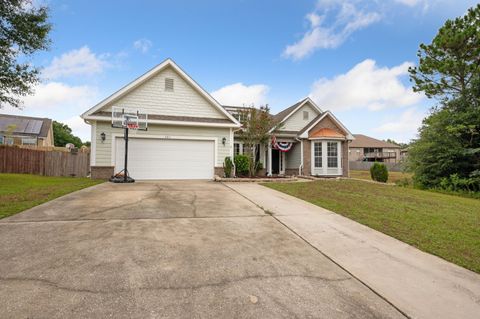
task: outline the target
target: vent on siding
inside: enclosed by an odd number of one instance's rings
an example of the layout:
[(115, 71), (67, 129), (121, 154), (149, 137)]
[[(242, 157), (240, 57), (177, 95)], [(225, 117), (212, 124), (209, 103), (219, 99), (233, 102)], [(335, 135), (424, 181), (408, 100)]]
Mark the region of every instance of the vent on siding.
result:
[(307, 111), (303, 111), (303, 120), (308, 120), (309, 118), (309, 112)]
[(172, 78), (165, 78), (165, 91), (174, 91), (174, 79)]

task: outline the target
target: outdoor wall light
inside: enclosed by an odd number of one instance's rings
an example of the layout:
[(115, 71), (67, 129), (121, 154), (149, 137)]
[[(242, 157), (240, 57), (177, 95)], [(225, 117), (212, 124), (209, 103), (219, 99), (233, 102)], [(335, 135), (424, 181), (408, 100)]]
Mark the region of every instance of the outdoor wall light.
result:
[(100, 135), (102, 143), (106, 140), (106, 136), (105, 132), (102, 132)]
[(222, 139), (222, 144), (224, 147), (226, 143), (226, 139), (224, 136)]

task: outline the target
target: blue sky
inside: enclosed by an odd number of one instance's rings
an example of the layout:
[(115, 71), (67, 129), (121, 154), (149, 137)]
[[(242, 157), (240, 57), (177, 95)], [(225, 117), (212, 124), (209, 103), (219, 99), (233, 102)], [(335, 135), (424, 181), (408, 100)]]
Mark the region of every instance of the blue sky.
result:
[(348, 1), (325, 0), (267, 1), (240, 0), (228, 1), (71, 1), (39, 0), (35, 3), (45, 3), (50, 7), (53, 26), (51, 50), (36, 55), (32, 62), (43, 67), (42, 82), (37, 88), (34, 96), (26, 98), (23, 110), (16, 110), (6, 107), (3, 112), (37, 116), (47, 116), (66, 123), (84, 140), (89, 140), (89, 128), (78, 116), (86, 110), (168, 57), (173, 59), (220, 102), (226, 104), (269, 104), (273, 114), (309, 95), (324, 109), (332, 110), (353, 133), (361, 133), (380, 138), (392, 138), (402, 142), (414, 138), (422, 119), (434, 102), (412, 92), (408, 80), (407, 67), (417, 62), (416, 53), (420, 42), (430, 42), (445, 20), (462, 15), (477, 1), (418, 0)]

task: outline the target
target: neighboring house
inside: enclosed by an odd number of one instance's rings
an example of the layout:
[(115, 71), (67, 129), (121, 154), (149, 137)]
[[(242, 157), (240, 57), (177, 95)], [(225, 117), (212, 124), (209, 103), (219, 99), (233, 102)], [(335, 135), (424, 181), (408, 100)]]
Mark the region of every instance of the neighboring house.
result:
[[(135, 108), (148, 114), (148, 130), (135, 132), (129, 141), (128, 169), (132, 177), (138, 179), (211, 179), (215, 175), (223, 175), (223, 164), (225, 159), (243, 151), (241, 141), (236, 141), (235, 132), (242, 126), (237, 119), (236, 107), (222, 106), (177, 65), (170, 58), (160, 64), (81, 115), (86, 122), (91, 125), (91, 172), (93, 178), (107, 178), (123, 168), (124, 144), (122, 129), (112, 127), (111, 114), (113, 107)], [(261, 147), (258, 156), (269, 174), (298, 174), (330, 176), (348, 176), (348, 142), (354, 138), (347, 129), (328, 111), (324, 112), (307, 97), (276, 115), (276, 119), (282, 123), (281, 129), (272, 133), (278, 143), (291, 143), (289, 152), (279, 152), (272, 143)]]
[(0, 144), (15, 145), (25, 145), (48, 146), (54, 146), (54, 141), (52, 120), (47, 118), (28, 117), (24, 116), (0, 114)]
[(365, 135), (359, 134), (354, 134), (355, 140), (350, 143), (349, 148), (349, 155), (350, 161), (386, 162), (391, 163), (398, 163), (401, 159), (401, 146), (391, 143), (376, 139)]

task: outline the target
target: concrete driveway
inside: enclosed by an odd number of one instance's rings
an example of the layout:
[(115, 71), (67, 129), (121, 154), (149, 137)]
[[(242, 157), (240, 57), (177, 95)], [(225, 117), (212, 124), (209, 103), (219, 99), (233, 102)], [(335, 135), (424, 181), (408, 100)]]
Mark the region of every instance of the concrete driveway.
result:
[(388, 303), (274, 218), (240, 195), (224, 185), (218, 183), (194, 181), (161, 181), (122, 185), (106, 183), (74, 193), (0, 221), (0, 294), (2, 318), (73, 318), (77, 317), (102, 318), (270, 318), (398, 318), (404, 316)]

